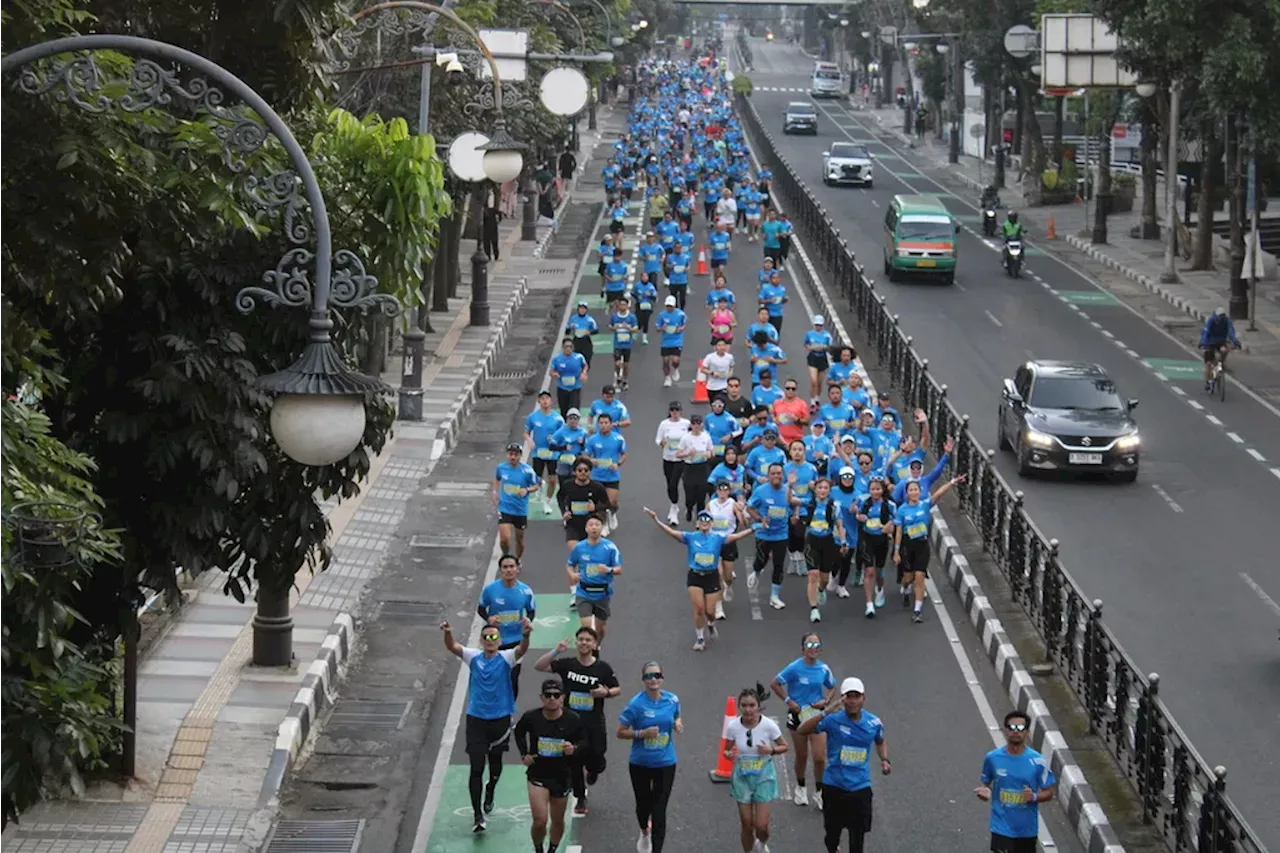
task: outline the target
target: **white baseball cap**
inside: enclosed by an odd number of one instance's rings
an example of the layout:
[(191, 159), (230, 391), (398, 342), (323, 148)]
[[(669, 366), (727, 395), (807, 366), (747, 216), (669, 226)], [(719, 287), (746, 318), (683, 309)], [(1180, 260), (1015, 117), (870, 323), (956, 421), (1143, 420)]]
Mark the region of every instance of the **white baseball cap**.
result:
[(677, 303), (676, 297), (670, 295), (665, 298), (664, 303), (665, 306), (675, 306)]
[(865, 694), (865, 688), (862, 680), (855, 677), (850, 677), (842, 680), (840, 691), (842, 696), (850, 693), (854, 693)]
[(825, 325), (825, 320), (824, 316), (820, 314), (817, 314), (812, 317), (812, 325), (818, 326)]

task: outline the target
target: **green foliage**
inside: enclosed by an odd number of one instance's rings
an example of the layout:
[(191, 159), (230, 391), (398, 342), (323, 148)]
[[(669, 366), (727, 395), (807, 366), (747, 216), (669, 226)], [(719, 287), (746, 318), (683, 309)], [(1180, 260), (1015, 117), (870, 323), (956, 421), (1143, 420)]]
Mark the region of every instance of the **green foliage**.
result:
[(919, 55), (915, 58), (914, 67), (922, 82), (922, 93), (924, 97), (937, 104), (941, 104), (946, 99), (947, 63), (947, 56), (937, 53), (929, 43), (925, 42), (919, 50)]
[(736, 74), (732, 83), (733, 93), (741, 95), (750, 95), (753, 90), (753, 84), (750, 78), (744, 74)]

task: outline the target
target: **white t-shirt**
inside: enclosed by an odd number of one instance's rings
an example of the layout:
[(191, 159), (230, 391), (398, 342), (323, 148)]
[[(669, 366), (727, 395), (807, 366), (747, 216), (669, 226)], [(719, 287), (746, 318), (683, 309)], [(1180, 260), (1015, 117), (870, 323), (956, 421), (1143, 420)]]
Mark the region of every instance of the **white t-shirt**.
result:
[(722, 197), (716, 204), (716, 213), (718, 222), (730, 226), (734, 226), (736, 219), (738, 210), (736, 201), (731, 197)]
[(658, 426), (655, 441), (662, 449), (662, 456), (664, 461), (681, 461), (675, 456), (680, 447), (682, 438), (689, 432), (690, 422), (682, 417), (677, 421), (672, 421), (668, 418), (663, 419)]
[(727, 536), (735, 532), (737, 523), (737, 515), (735, 509), (736, 502), (732, 499), (723, 500), (716, 498), (708, 503), (706, 508), (713, 518), (712, 532)]
[(704, 431), (697, 434), (688, 432), (681, 438), (679, 448), (682, 452), (691, 453), (683, 460), (688, 464), (700, 464), (709, 461), (714, 454), (714, 444), (709, 434)]
[(713, 351), (703, 358), (703, 368), (707, 375), (707, 390), (712, 391), (726, 390), (728, 378), (733, 374), (735, 359), (732, 353), (726, 352), (723, 356)]
[[(726, 726), (726, 738), (736, 745), (739, 757), (737, 769), (739, 773), (747, 774), (763, 772), (766, 763), (772, 763), (772, 755), (760, 756), (758, 745), (765, 742), (772, 744), (782, 737), (781, 729), (771, 718), (762, 717), (755, 727), (749, 730), (742, 723), (740, 717), (736, 717)], [(751, 746), (747, 742), (748, 730), (751, 735)]]

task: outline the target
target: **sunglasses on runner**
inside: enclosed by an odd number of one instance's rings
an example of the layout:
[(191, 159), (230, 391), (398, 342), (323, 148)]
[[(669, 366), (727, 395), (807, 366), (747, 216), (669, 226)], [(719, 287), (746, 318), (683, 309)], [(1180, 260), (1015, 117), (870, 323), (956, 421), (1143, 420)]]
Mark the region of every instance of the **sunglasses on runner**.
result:
[(1026, 723), (1011, 723), (1006, 724), (1006, 728), (1010, 731), (1019, 732), (1025, 732), (1030, 726)]
[(557, 699), (562, 698), (563, 694), (560, 692), (544, 692), (541, 694), (542, 698), (551, 699)]
[(822, 647), (822, 643), (818, 641), (806, 641), (804, 644), (804, 648), (809, 649), (818, 649)]
[(498, 641), (500, 638), (500, 633), (496, 632), (492, 633), (486, 632), (481, 635), (482, 640), (489, 641)]
[(663, 672), (647, 672), (642, 675), (642, 680), (647, 681), (663, 679)]
[(797, 386), (793, 385), (786, 385), (788, 386), (784, 386), (784, 390), (787, 391), (795, 391), (797, 390)]
[(746, 733), (746, 744), (748, 748), (754, 747), (753, 740), (753, 730), (747, 728)]

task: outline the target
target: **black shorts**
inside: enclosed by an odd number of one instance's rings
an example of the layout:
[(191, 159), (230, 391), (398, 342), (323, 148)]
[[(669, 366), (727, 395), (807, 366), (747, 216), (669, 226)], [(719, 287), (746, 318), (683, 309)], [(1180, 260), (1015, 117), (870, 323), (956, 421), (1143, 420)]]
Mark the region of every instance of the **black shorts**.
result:
[(859, 568), (873, 567), (879, 569), (884, 567), (889, 553), (889, 538), (885, 535), (868, 535), (864, 533), (859, 540), (858, 564)]
[(721, 269), (728, 265), (728, 259), (722, 259), (710, 258), (710, 269)]
[(572, 516), (570, 520), (564, 522), (565, 538), (566, 541), (581, 541), (587, 538), (585, 530), (586, 520), (593, 516)]
[(723, 561), (732, 563), (740, 558), (737, 541), (732, 543), (726, 543), (721, 546), (720, 556)]
[(990, 850), (994, 853), (1036, 853), (1038, 837), (1010, 837), (991, 832)]
[(627, 200), (631, 199), (633, 194), (634, 188), (629, 188), (623, 187), (620, 191), (620, 197)]
[(660, 347), (660, 356), (665, 357), (673, 356), (677, 357), (682, 354), (682, 347)]
[(806, 359), (808, 366), (816, 369), (820, 371), (825, 371), (830, 367), (829, 356), (824, 352), (809, 352)]
[(605, 290), (605, 298), (607, 302), (612, 303), (625, 297), (626, 293), (625, 288), (618, 290)]
[(539, 458), (535, 456), (531, 461), (532, 468), (537, 476), (555, 476), (557, 472), (558, 459), (554, 458), (550, 459)]
[(519, 530), (526, 530), (527, 522), (527, 516), (520, 516), (504, 513), (500, 513), (499, 522), (500, 525), (509, 524)]
[(467, 714), (464, 735), (467, 755), (484, 755), (495, 752), (506, 752), (510, 745), (511, 721), (509, 716), (487, 721)]
[(622, 233), (625, 229), (625, 225), (622, 221), (611, 220), (609, 228), (610, 233), (615, 234)]
[(701, 572), (690, 570), (687, 576), (687, 587), (692, 588), (697, 588), (703, 590), (705, 594), (711, 594), (721, 592), (721, 579), (718, 571), (714, 572)]
[(594, 618), (601, 621), (607, 621), (611, 615), (611, 604), (610, 599), (591, 600), (578, 597), (575, 601), (575, 607), (580, 618)]
[(778, 247), (763, 247), (763, 256), (774, 260), (776, 266), (781, 262), (782, 254), (782, 250), (780, 246)]
[(1202, 355), (1204, 363), (1212, 363), (1216, 356), (1221, 345), (1216, 346), (1208, 346), (1202, 347)]
[(927, 576), (931, 553), (931, 549), (928, 538), (916, 539), (910, 539), (904, 538), (900, 547), (900, 556), (899, 571), (900, 581), (904, 579), (905, 575), (912, 572), (921, 572)]
[(571, 787), (571, 778), (568, 774), (558, 775), (544, 775), (536, 772), (536, 761), (534, 766), (529, 767), (527, 774), (527, 780), (530, 784), (547, 790), (552, 799), (562, 799), (567, 798)]
[(830, 786), (824, 786), (823, 793), (824, 807), (823, 812), (824, 828), (829, 842), (834, 834), (835, 838), (845, 830), (865, 834), (871, 831), (873, 815), (873, 795), (870, 786), (853, 792)]
[(615, 348), (614, 353), (614, 358), (615, 362), (629, 363), (631, 361), (632, 353), (632, 349), (619, 349)]

